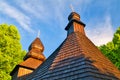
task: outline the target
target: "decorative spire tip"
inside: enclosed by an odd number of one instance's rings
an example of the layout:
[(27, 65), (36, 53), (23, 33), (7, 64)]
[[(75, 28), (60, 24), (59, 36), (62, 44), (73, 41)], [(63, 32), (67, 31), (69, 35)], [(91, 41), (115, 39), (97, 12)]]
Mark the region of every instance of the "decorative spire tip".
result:
[(70, 9), (71, 7), (72, 12), (74, 12), (74, 9), (71, 3), (70, 5)]
[(39, 29), (37, 37), (39, 38), (40, 36), (40, 31)]

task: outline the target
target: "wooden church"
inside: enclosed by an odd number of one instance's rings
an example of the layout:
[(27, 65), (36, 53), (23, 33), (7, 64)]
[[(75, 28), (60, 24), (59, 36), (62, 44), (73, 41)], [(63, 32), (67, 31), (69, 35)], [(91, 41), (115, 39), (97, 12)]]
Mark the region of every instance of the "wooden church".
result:
[(26, 55), (23, 62), (17, 65), (11, 73), (12, 79), (13, 80), (120, 80), (120, 71), (113, 65), (109, 59), (104, 56), (101, 52), (89, 39), (86, 35), (84, 29), (85, 25), (80, 19), (80, 15), (75, 12), (72, 12), (69, 16), (68, 18), (69, 22), (65, 29), (67, 32), (67, 36), (66, 38), (56, 50), (46, 59), (43, 53), (44, 47), (40, 39), (38, 38), (35, 39), (31, 44), (29, 48), (29, 52)]

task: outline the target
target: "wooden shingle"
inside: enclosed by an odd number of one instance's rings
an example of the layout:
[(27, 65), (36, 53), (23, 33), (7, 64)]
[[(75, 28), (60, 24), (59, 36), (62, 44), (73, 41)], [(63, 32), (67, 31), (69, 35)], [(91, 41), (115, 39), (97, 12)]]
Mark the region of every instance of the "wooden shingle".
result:
[(67, 37), (59, 47), (48, 57), (46, 61), (33, 72), (27, 79), (28, 80), (32, 80), (30, 79), (37, 80), (120, 80), (120, 71), (113, 65), (109, 59), (104, 56), (101, 52), (88, 38), (85, 34), (84, 30), (85, 24), (80, 22), (77, 16), (77, 20), (75, 16), (79, 15), (74, 13), (76, 12), (69, 14), (71, 15), (72, 14), (72, 17), (70, 17), (68, 25), (67, 26), (66, 30), (68, 31), (68, 35)]

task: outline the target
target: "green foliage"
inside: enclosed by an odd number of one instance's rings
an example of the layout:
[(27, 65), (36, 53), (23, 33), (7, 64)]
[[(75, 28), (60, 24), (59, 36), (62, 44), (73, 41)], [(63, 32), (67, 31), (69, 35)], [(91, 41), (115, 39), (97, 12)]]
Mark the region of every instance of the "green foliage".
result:
[(17, 29), (14, 25), (1, 24), (0, 27), (0, 80), (9, 80), (11, 79), (10, 74), (11, 70), (12, 71), (16, 64), (17, 64), (22, 61), (23, 56), (25, 55), (25, 51), (22, 50), (20, 42), (20, 35)]
[(112, 64), (116, 64), (115, 65), (119, 70), (120, 68), (120, 27), (119, 27), (114, 34), (113, 40), (110, 42), (109, 42), (105, 45), (100, 46), (99, 48), (102, 52), (102, 53), (106, 54), (104, 55), (106, 56), (114, 63)]
[(115, 46), (116, 49), (120, 48), (120, 27), (119, 27), (114, 35), (113, 42)]

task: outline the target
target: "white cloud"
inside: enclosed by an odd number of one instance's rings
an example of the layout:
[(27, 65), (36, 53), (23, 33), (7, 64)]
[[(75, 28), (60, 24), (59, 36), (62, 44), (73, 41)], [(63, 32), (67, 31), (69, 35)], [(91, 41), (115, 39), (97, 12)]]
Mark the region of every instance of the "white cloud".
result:
[(46, 18), (47, 14), (46, 8), (44, 4), (40, 1), (36, 0), (30, 0), (32, 1), (26, 0), (18, 0), (16, 3), (25, 11), (35, 16), (36, 17), (41, 18), (39, 19), (43, 19)]
[(113, 31), (112, 27), (111, 20), (110, 16), (106, 16), (104, 22), (100, 22), (100, 21), (95, 24), (94, 22), (95, 25), (91, 25), (96, 27), (93, 29), (87, 30), (87, 34), (89, 38), (93, 41), (95, 45), (99, 46), (108, 42), (112, 40), (113, 36)]
[(22, 27), (26, 30), (30, 32), (34, 32), (33, 31), (30, 27), (30, 18), (29, 17), (25, 15), (17, 9), (14, 7), (10, 5), (5, 2), (1, 1), (3, 2), (0, 2), (0, 12), (1, 12), (8, 15), (10, 17), (16, 20), (21, 26)]
[(67, 1), (56, 0), (58, 1), (46, 1), (34, 0), (28, 1), (30, 0), (20, 0), (16, 1), (16, 4), (20, 6), (20, 8), (26, 12), (26, 13), (30, 15), (36, 19), (42, 20), (41, 21), (46, 23), (47, 24), (53, 25), (53, 22), (56, 21), (55, 25), (56, 24), (58, 24), (56, 23), (60, 24), (55, 27), (61, 27), (63, 28), (64, 27), (63, 24), (65, 20), (65, 18), (64, 18), (62, 13), (65, 11), (63, 11), (67, 3), (65, 2)]

